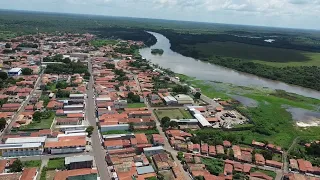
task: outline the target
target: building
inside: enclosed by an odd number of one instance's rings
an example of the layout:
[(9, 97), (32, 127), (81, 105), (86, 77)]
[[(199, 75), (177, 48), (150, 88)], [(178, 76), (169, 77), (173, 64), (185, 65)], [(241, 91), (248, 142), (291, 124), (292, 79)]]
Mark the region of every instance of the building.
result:
[(174, 97), (178, 102), (178, 104), (183, 105), (191, 105), (195, 102), (193, 100), (190, 96), (183, 94), (179, 94)]
[(60, 171), (56, 172), (54, 179), (55, 180), (90, 180), (97, 180), (98, 176), (98, 173), (96, 169), (86, 168), (82, 169), (76, 169), (72, 170)]
[(58, 141), (48, 141), (46, 142), (44, 147), (46, 152), (52, 154), (59, 154), (72, 153), (83, 152), (86, 148), (87, 143), (86, 138), (85, 136), (75, 136), (71, 137), (61, 137), (56, 140)]
[(36, 180), (38, 174), (37, 169), (38, 168), (24, 168), (22, 174), (20, 178), (20, 180)]
[(44, 144), (46, 140), (46, 137), (44, 136), (40, 137), (26, 137), (28, 138), (24, 137), (10, 138), (8, 138), (6, 139), (5, 144), (18, 144), (33, 143), (39, 143)]
[(87, 168), (92, 168), (93, 164), (94, 157), (89, 155), (80, 155), (82, 156), (65, 157), (65, 166), (66, 166), (68, 170), (78, 169)]
[(43, 145), (40, 143), (25, 143), (23, 144), (0, 144), (0, 156), (5, 157), (9, 157), (24, 156), (28, 156), (41, 155), (43, 152)]
[(138, 176), (139, 175), (141, 175), (150, 173), (154, 173), (155, 172), (152, 166), (150, 164), (149, 166), (145, 166), (139, 167), (136, 168)]
[(124, 131), (129, 129), (129, 124), (118, 124), (114, 125), (101, 125), (100, 128), (101, 132), (104, 132), (116, 130), (124, 130)]
[(127, 107), (127, 100), (115, 100), (114, 103), (114, 108), (117, 109), (123, 109)]
[(165, 101), (166, 105), (177, 105), (178, 103), (178, 101), (172, 96), (167, 96), (162, 99)]
[(144, 154), (147, 156), (151, 156), (156, 154), (163, 153), (164, 151), (164, 150), (163, 146), (157, 146), (155, 147), (151, 147), (143, 148)]
[(8, 71), (8, 76), (19, 76), (22, 72), (22, 68), (13, 68)]

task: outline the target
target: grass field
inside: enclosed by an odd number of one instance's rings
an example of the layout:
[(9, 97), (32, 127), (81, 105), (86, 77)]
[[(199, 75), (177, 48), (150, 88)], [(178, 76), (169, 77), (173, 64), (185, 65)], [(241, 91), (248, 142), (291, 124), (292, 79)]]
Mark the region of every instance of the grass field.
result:
[(182, 75), (177, 74), (181, 80), (193, 85), (195, 87), (201, 87), (202, 93), (212, 98), (219, 97), (223, 99), (230, 99), (229, 94), (238, 94), (252, 99), (258, 102), (258, 107), (245, 107), (241, 105), (238, 108), (243, 114), (250, 117), (254, 124), (253, 128), (249, 130), (235, 131), (227, 131), (208, 129), (203, 129), (196, 131), (196, 133), (209, 141), (210, 137), (219, 134), (223, 137), (233, 136), (237, 138), (239, 142), (243, 142), (247, 144), (251, 144), (252, 140), (265, 141), (279, 145), (284, 148), (288, 148), (297, 136), (312, 138), (316, 137), (320, 137), (320, 127), (300, 128), (295, 125), (295, 122), (292, 118), (291, 114), (287, 112), (283, 105), (288, 105), (293, 107), (297, 107), (310, 110), (316, 110), (316, 107), (320, 107), (320, 99), (309, 98), (294, 94), (283, 92), (285, 91), (277, 91), (269, 89), (263, 89), (251, 87), (244, 87), (223, 83), (214, 83), (201, 81)]
[(53, 112), (50, 117), (47, 119), (42, 119), (41, 122), (32, 122), (29, 124), (25, 126), (20, 127), (19, 130), (23, 130), (38, 129), (50, 129), (51, 126), (53, 122), (55, 115)]
[(50, 170), (54, 170), (56, 169), (61, 170), (65, 169), (64, 160), (64, 158), (53, 158), (55, 159), (50, 159), (48, 162), (48, 164), (47, 169)]
[(107, 45), (114, 45), (118, 43), (118, 41), (116, 40), (94, 40), (90, 42), (90, 44), (96, 47), (101, 47)]
[(30, 161), (25, 161), (23, 162), (23, 166), (28, 168), (31, 167), (40, 167), (41, 165), (41, 160), (32, 160)]
[(131, 108), (139, 108), (146, 107), (144, 103), (128, 103), (128, 106), (126, 107)]
[(158, 119), (162, 119), (162, 118), (167, 116), (168, 117), (171, 119), (188, 119), (192, 118), (192, 115), (187, 111), (179, 109), (168, 109), (166, 110), (155, 110), (155, 114), (157, 115)]
[(200, 54), (200, 57), (205, 56), (203, 57), (220, 56), (234, 58), (238, 58), (247, 61), (252, 61), (273, 66), (320, 66), (320, 53), (313, 53), (295, 50), (289, 49), (276, 48), (259, 46), (233, 42), (212, 42), (210, 43), (199, 43), (191, 46), (191, 48), (189, 44), (187, 47), (194, 49)]

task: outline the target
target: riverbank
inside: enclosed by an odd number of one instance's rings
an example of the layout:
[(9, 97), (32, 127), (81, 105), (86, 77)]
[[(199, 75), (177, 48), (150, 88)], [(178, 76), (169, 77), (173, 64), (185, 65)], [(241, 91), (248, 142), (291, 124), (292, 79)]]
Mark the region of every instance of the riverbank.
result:
[(286, 107), (293, 107), (313, 111), (318, 111), (320, 106), (320, 100), (306, 97), (282, 91), (265, 88), (252, 87), (236, 86), (231, 84), (218, 82), (207, 81), (203, 81), (181, 74), (175, 74), (183, 82), (195, 87), (200, 88), (203, 94), (211, 98), (221, 98), (224, 100), (232, 100), (232, 94), (250, 99), (258, 103), (256, 107), (249, 107), (243, 104), (236, 105), (236, 107), (239, 111), (247, 116), (252, 120), (254, 127), (248, 130), (238, 131), (226, 131), (214, 129), (201, 129), (196, 132), (199, 136), (204, 137), (210, 134), (220, 137), (230, 136), (234, 136), (238, 141), (249, 145), (253, 140), (265, 141), (279, 145), (284, 148), (288, 148), (296, 137), (320, 138), (320, 127), (312, 127), (304, 128), (298, 126), (301, 125), (310, 124), (310, 122), (305, 122), (302, 120), (298, 121), (294, 120), (292, 114), (288, 112)]
[[(320, 96), (320, 92), (311, 89), (305, 88), (267, 79), (261, 78), (257, 76), (237, 71), (219, 66), (211, 63), (205, 62), (189, 57), (187, 57), (175, 52), (170, 49), (171, 45), (169, 39), (159, 33), (149, 32), (151, 34), (157, 39), (157, 43), (149, 48), (145, 48), (138, 50), (144, 59), (150, 60), (153, 64), (157, 64), (164, 68), (168, 68), (177, 73), (183, 74), (187, 75), (191, 77), (195, 77), (200, 80), (209, 81), (217, 81), (226, 83), (230, 83), (238, 86), (242, 86), (267, 87), (271, 89), (280, 89), (289, 92), (301, 95), (308, 97), (319, 98)], [(164, 51), (163, 56), (157, 56), (150, 53), (151, 49), (163, 49)]]
[[(315, 53), (311, 56), (304, 55), (312, 52), (307, 51), (298, 51), (293, 49), (289, 49), (277, 47), (268, 47), (267, 44), (254, 45), (250, 45), (251, 41), (240, 43), (234, 42), (230, 39), (226, 39), (221, 42), (218, 40), (210, 40), (210, 36), (220, 36), (218, 35), (199, 34), (195, 35), (186, 33), (177, 33), (170, 31), (159, 31), (162, 33), (169, 39), (171, 45), (170, 49), (185, 56), (194, 58), (205, 62), (209, 62), (214, 64), (250, 74), (269, 79), (283, 82), (320, 91), (320, 66), (318, 66), (320, 61), (317, 57), (319, 57), (319, 53)], [(308, 66), (300, 65), (302, 66), (290, 66), (290, 62), (298, 62), (302, 63), (313, 64)], [(280, 64), (283, 66), (266, 65), (271, 62)], [(256, 60), (262, 61), (266, 63), (257, 63)], [(288, 64), (287, 66), (283, 67), (284, 62)]]

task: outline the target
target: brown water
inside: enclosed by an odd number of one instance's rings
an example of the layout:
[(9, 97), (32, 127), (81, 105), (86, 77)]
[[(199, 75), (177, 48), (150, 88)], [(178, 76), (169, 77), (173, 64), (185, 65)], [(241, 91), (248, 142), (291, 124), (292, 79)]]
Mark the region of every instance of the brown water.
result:
[[(301, 87), (287, 84), (282, 82), (270, 80), (246, 73), (242, 73), (237, 71), (201, 61), (196, 59), (184, 56), (178, 53), (174, 52), (170, 49), (170, 41), (164, 36), (158, 33), (148, 32), (154, 35), (157, 39), (157, 43), (153, 46), (149, 48), (139, 49), (142, 56), (153, 63), (158, 64), (164, 68), (170, 68), (173, 72), (184, 74), (188, 76), (194, 77), (201, 80), (218, 81), (228, 83), (230, 83), (241, 86), (250, 86), (267, 87), (273, 89), (279, 89), (309, 97), (320, 99), (320, 92), (306, 88)], [(159, 48), (164, 50), (163, 55), (152, 55), (150, 50), (154, 48)]]

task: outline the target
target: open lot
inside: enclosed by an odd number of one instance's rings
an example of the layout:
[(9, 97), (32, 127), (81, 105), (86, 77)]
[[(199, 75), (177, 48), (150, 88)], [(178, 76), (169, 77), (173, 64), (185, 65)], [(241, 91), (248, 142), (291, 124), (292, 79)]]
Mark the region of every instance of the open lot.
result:
[(168, 117), (171, 119), (188, 119), (193, 118), (191, 114), (187, 111), (182, 109), (167, 109), (165, 110), (155, 110), (155, 114), (157, 115), (158, 119), (162, 119), (162, 118), (167, 116)]
[(160, 173), (159, 174), (163, 175), (164, 179), (167, 180), (171, 180), (175, 179), (173, 174), (171, 170), (163, 170), (158, 172)]
[(128, 106), (126, 107), (131, 108), (139, 108), (146, 107), (144, 103), (128, 103)]
[(39, 122), (34, 122), (34, 121), (29, 124), (25, 126), (22, 126), (18, 129), (20, 130), (24, 130), (41, 129), (50, 129), (51, 126), (53, 122), (55, 116), (56, 115), (52, 113), (50, 117), (46, 119), (43, 119)]

